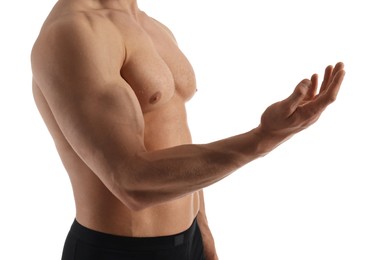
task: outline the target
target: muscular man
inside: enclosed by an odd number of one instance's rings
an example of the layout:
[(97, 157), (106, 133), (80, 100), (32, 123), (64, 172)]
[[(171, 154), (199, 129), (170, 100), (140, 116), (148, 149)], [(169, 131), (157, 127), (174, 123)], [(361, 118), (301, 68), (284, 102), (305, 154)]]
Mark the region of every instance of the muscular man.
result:
[(217, 259), (214, 241), (208, 226), (205, 213), (202, 189), (222, 179), (249, 162), (266, 154), (293, 135), (315, 122), (326, 107), (335, 100), (344, 76), (343, 63), (327, 67), (321, 87), (318, 92), (317, 74), (301, 81), (289, 97), (268, 107), (255, 129), (239, 135), (211, 143), (198, 145), (193, 144), (186, 120), (185, 104), (196, 91), (195, 77), (191, 65), (179, 49), (173, 36), (167, 27), (140, 11), (135, 0), (59, 0), (47, 18), (32, 51), (33, 93), (38, 108), (54, 140), (58, 152), (70, 178), (73, 189), (76, 206), (76, 217), (65, 243), (63, 260), (126, 259), (143, 259), (180, 260)]

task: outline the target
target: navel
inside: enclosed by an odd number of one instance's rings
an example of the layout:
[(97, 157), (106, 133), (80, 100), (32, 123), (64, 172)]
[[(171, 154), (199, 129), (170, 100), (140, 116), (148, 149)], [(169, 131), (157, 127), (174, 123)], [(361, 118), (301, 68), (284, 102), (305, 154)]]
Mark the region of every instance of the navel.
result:
[(150, 97), (149, 102), (151, 104), (155, 104), (160, 100), (162, 95), (160, 91), (158, 91)]

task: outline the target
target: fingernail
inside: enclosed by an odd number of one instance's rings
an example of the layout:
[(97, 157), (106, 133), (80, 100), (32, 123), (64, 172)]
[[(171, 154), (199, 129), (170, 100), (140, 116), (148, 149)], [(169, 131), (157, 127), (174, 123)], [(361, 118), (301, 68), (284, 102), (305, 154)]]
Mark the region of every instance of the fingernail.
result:
[(305, 80), (301, 82), (301, 86), (305, 88), (307, 88), (311, 85), (311, 81), (307, 80)]

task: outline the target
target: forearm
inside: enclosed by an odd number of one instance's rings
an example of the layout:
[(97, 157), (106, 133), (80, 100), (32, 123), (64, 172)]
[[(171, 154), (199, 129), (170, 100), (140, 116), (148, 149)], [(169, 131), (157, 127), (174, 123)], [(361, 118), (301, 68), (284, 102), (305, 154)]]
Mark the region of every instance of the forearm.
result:
[(250, 132), (214, 142), (206, 144), (196, 145), (192, 144), (173, 147), (168, 149), (138, 154), (133, 161), (133, 173), (120, 180), (126, 189), (127, 195), (131, 196), (145, 207), (157, 204), (174, 199), (178, 198), (206, 187), (222, 179), (249, 162), (263, 156), (276, 147), (282, 140), (266, 136), (261, 133), (257, 127)]

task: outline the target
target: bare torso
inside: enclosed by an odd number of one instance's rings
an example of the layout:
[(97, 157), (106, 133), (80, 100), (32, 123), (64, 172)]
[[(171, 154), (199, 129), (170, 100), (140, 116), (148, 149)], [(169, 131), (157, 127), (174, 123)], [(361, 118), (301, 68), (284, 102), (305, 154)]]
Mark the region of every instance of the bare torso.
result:
[[(120, 73), (136, 94), (142, 109), (145, 125), (145, 147), (150, 151), (161, 149), (191, 142), (191, 138), (186, 119), (185, 102), (190, 99), (196, 90), (195, 77), (191, 66), (179, 49), (172, 35), (167, 28), (141, 11), (136, 18), (125, 11), (106, 9), (101, 9), (86, 5), (79, 5), (66, 1), (59, 1), (47, 19), (40, 34), (40, 38), (44, 37), (43, 30), (58, 20), (73, 15), (80, 15), (102, 26), (106, 26), (108, 31), (118, 32), (112, 37), (122, 37), (125, 44), (126, 55), (123, 59), (123, 65)], [(34, 81), (33, 88), (35, 100), (39, 110), (56, 144), (59, 154), (68, 173), (72, 184), (76, 206), (76, 218), (82, 224), (92, 229), (113, 234), (128, 236), (158, 236), (178, 233), (188, 228), (199, 211), (199, 197), (197, 192), (191, 194), (178, 199), (138, 211), (133, 211), (128, 208), (113, 195), (75, 152), (66, 140), (55, 119), (38, 85)]]

